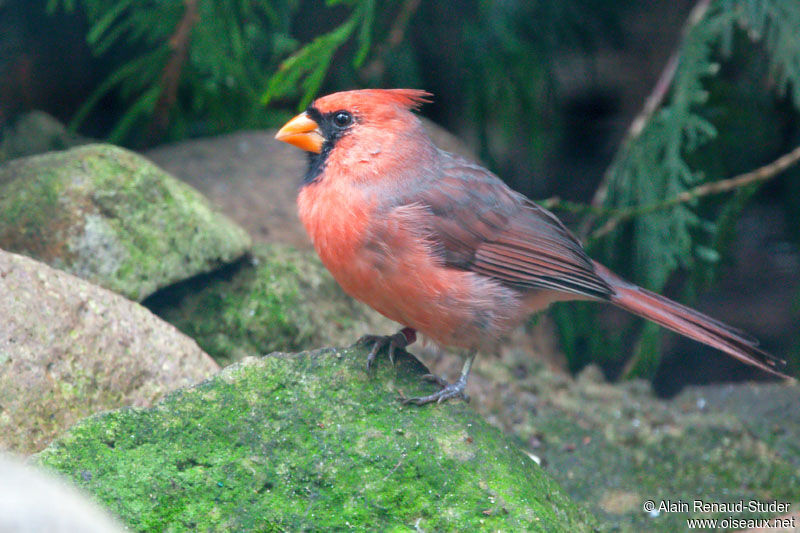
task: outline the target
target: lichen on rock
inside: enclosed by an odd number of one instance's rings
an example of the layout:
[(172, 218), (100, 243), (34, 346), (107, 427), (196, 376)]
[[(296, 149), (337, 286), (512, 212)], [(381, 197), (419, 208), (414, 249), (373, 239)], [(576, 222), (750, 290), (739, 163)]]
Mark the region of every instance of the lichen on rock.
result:
[(247, 233), (223, 215), (215, 212), (201, 194), (163, 171), (143, 157), (118, 147), (96, 144), (13, 160), (0, 167), (0, 248), (29, 256), (136, 300), (141, 300), (160, 288), (236, 260), (249, 249), (251, 242)]

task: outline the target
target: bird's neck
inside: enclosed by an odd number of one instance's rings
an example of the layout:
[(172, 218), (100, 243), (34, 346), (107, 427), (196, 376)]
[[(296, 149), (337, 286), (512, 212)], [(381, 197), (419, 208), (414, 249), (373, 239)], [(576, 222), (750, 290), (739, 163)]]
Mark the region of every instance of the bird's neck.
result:
[(350, 184), (342, 182), (327, 182), (321, 180), (306, 185), (300, 190), (297, 200), (299, 217), (319, 256), (328, 269), (335, 274), (346, 265), (352, 263), (354, 255), (361, 246), (368, 227), (371, 213), (375, 206), (370, 204), (365, 193)]

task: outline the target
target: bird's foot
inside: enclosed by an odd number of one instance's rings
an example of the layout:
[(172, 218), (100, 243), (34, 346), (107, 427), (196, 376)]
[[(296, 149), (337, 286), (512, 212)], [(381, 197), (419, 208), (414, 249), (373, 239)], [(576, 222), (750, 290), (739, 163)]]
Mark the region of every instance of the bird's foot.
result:
[(462, 375), (456, 382), (452, 383), (447, 382), (444, 378), (431, 374), (423, 375), (423, 379), (437, 383), (442, 388), (435, 393), (426, 396), (409, 398), (402, 398), (402, 403), (407, 404), (424, 405), (431, 402), (441, 403), (456, 398), (462, 399), (468, 403), (470, 399), (465, 391), (466, 385), (466, 377)]
[(469, 397), (465, 392), (467, 380), (475, 357), (474, 351), (466, 360), (463, 366), (459, 379), (452, 384), (442, 377), (431, 374), (424, 375), (423, 379), (437, 383), (442, 388), (435, 393), (426, 396), (409, 398), (400, 398), (404, 404), (412, 403), (416, 405), (423, 405), (434, 402), (441, 403), (454, 398), (460, 398), (469, 403)]
[(372, 344), (372, 348), (367, 357), (367, 370), (371, 369), (379, 351), (388, 345), (388, 354), (391, 364), (394, 365), (395, 361), (394, 354), (397, 349), (403, 349), (416, 341), (416, 331), (412, 328), (406, 327), (399, 331), (393, 335), (364, 335), (355, 343), (358, 345), (367, 345)]

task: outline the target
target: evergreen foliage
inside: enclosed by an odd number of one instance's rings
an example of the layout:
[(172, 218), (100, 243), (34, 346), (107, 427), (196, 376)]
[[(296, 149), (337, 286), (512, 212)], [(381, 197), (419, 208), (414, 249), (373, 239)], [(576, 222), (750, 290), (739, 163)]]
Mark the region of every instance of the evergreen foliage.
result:
[(370, 50), (375, 11), (375, 0), (327, 0), (326, 5), (331, 6), (346, 4), (352, 6), (352, 13), (343, 23), (331, 31), (315, 38), (311, 43), (299, 49), (282, 62), (276, 73), (271, 76), (261, 102), (265, 105), (275, 98), (298, 95), (298, 89), (302, 89), (297, 109), (304, 110), (316, 95), (331, 65), (334, 53), (350, 38), (357, 28), (358, 47), (352, 60), (353, 68), (359, 68), (364, 62)]
[[(116, 143), (139, 144), (156, 140), (165, 133), (167, 138), (183, 138), (189, 135), (218, 133), (235, 129), (277, 124), (286, 114), (278, 114), (263, 105), (274, 97), (295, 97), (301, 93), (301, 102), (307, 102), (316, 94), (330, 66), (333, 55), (356, 31), (359, 46), (352, 59), (356, 66), (364, 62), (371, 44), (371, 24), (374, 16), (375, 0), (327, 0), (324, 9), (349, 8), (352, 14), (339, 26), (303, 46), (290, 34), (292, 17), (298, 9), (297, 1), (272, 2), (241, 0), (136, 1), (132, 0), (48, 0), (47, 11), (53, 13), (59, 8), (74, 10), (80, 4), (90, 24), (86, 40), (95, 54), (123, 53), (120, 64), (87, 100), (72, 120), (71, 127), (77, 128), (111, 91), (118, 92), (128, 107), (109, 134), (108, 140)], [(159, 99), (173, 98), (174, 108), (159, 109)], [(153, 130), (153, 123), (158, 120), (168, 123), (168, 131)], [(169, 78), (179, 78), (179, 83), (170, 89)], [(185, 58), (175, 58), (181, 51), (185, 47)], [(289, 52), (289, 59), (280, 61)]]

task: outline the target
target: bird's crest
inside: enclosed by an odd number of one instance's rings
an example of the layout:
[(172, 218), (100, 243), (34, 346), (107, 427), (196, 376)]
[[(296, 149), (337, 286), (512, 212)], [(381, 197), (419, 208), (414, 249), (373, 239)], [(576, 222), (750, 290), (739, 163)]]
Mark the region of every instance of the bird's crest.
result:
[(322, 97), (315, 101), (313, 106), (323, 113), (343, 109), (350, 109), (354, 107), (393, 104), (409, 110), (416, 110), (424, 104), (431, 102), (432, 94), (424, 90), (412, 89), (363, 89), (357, 90), (340, 92)]
[(371, 91), (376, 93), (387, 101), (391, 101), (408, 109), (413, 110), (419, 109), (422, 105), (432, 102), (431, 98), (433, 95), (427, 91), (416, 89), (376, 89)]

